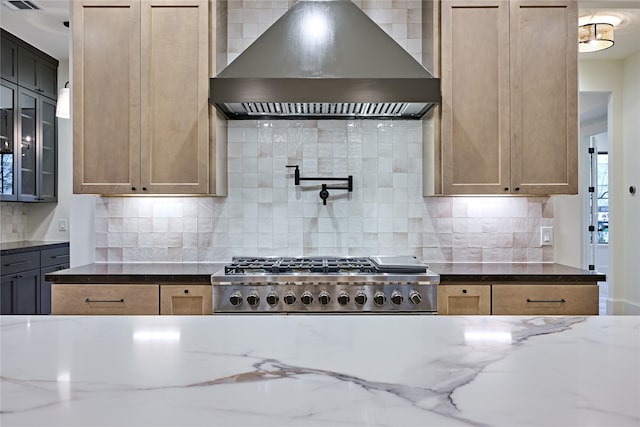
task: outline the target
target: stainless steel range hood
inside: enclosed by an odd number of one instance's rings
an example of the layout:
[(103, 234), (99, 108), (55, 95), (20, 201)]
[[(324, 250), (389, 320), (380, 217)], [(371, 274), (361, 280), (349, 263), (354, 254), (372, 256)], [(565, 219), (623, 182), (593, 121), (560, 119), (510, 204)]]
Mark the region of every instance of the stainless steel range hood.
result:
[(440, 80), (435, 78), (351, 1), (336, 0), (332, 1), (299, 1), (215, 78), (210, 78), (210, 102), (229, 119), (419, 119), (441, 98)]

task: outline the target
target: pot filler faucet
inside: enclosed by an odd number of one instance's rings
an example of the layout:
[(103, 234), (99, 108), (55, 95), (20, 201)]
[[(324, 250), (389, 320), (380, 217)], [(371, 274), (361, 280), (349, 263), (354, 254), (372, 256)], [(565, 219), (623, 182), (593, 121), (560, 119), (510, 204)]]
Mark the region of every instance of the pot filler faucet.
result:
[(340, 186), (330, 185), (323, 183), (319, 195), (323, 202), (323, 206), (327, 204), (327, 199), (329, 196), (329, 190), (345, 190), (349, 192), (353, 192), (353, 179), (352, 174), (345, 178), (337, 177), (301, 177), (299, 167), (298, 165), (287, 165), (286, 168), (295, 168), (294, 175), (295, 185), (298, 186), (300, 185), (300, 181), (342, 181), (348, 184), (345, 186)]

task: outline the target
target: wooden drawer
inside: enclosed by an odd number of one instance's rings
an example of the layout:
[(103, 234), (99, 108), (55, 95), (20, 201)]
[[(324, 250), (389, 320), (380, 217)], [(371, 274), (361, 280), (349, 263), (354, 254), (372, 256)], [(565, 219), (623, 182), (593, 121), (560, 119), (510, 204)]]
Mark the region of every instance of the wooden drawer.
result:
[(497, 315), (598, 315), (599, 310), (599, 293), (597, 285), (521, 285), (492, 285), (492, 314)]
[(1, 273), (3, 276), (19, 272), (40, 268), (40, 251), (36, 251), (32, 252), (28, 252), (15, 254), (5, 255), (1, 256)]
[(73, 285), (53, 284), (52, 289), (51, 313), (55, 315), (159, 315), (159, 285), (137, 285), (131, 284), (109, 285)]
[(41, 251), (40, 263), (42, 268), (51, 266), (64, 264), (68, 264), (70, 259), (69, 256), (69, 250), (68, 246), (63, 248), (49, 249)]
[(441, 285), (438, 286), (438, 314), (443, 315), (486, 315), (491, 314), (491, 285)]
[(161, 285), (160, 292), (161, 309), (160, 314), (165, 315), (212, 315), (212, 285)]

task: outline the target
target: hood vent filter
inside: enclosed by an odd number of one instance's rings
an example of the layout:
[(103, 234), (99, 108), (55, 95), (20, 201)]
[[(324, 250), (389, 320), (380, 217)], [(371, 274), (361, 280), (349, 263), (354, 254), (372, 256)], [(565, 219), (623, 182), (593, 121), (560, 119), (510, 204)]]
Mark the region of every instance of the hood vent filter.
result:
[(272, 117), (282, 115), (302, 117), (308, 116), (313, 117), (320, 115), (330, 117), (398, 117), (403, 115), (409, 105), (408, 103), (241, 103), (246, 112), (252, 115), (259, 115)]

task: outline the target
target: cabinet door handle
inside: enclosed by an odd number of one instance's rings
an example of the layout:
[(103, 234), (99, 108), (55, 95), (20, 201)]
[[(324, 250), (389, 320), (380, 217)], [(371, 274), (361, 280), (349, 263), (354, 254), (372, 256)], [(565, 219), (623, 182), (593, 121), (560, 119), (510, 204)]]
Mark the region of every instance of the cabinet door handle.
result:
[(567, 301), (563, 298), (558, 300), (535, 300), (527, 298), (526, 302), (537, 303), (564, 303)]
[(15, 277), (16, 279), (20, 279), (24, 277), (23, 275), (16, 275)]
[(10, 267), (25, 264), (29, 262), (27, 261), (20, 261), (18, 262), (10, 263), (3, 265), (6, 267)]
[(86, 300), (85, 298), (85, 303), (124, 303), (124, 299), (114, 300), (92, 300), (88, 298)]

